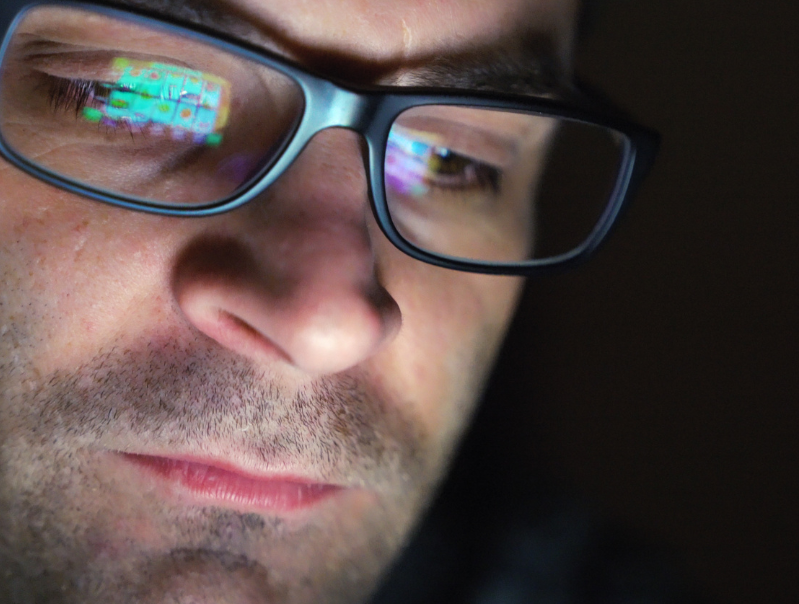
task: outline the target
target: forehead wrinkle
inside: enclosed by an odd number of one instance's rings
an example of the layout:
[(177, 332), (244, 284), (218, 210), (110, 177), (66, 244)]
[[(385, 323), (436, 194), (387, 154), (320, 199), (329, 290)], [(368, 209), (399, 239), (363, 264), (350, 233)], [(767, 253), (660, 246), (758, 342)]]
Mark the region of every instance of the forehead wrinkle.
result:
[(375, 61), (351, 52), (312, 47), (293, 39), (275, 26), (260, 19), (256, 21), (234, 3), (223, 0), (183, 0), (177, 3), (167, 0), (116, 0), (116, 5), (141, 9), (169, 18), (202, 26), (256, 45), (298, 62), (323, 76), (354, 84), (373, 84), (457, 88), (525, 94), (547, 94), (553, 92), (564, 80), (568, 69), (563, 63), (556, 32), (539, 30), (534, 24), (526, 24), (504, 34), (501, 38), (476, 47), (455, 49), (447, 53), (436, 52), (412, 57), (412, 32), (402, 18), (403, 36), (402, 56)]

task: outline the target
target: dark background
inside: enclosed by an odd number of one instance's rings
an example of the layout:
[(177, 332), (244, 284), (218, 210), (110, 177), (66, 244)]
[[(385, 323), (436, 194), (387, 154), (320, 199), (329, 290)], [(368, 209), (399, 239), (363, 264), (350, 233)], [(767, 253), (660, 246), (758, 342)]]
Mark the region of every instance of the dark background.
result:
[(799, 189), (797, 185), (799, 86), (799, 3), (788, 0), (673, 0), (669, 1), (607, 0), (578, 55), (578, 73), (664, 136), (657, 165), (612, 239), (589, 264), (572, 273), (530, 282), (486, 404), (505, 394), (527, 405), (508, 427), (526, 441), (530, 462), (611, 517), (675, 551), (712, 597), (726, 603), (799, 602), (799, 287)]
[(376, 598), (375, 603), (560, 604), (730, 604), (799, 603), (799, 179), (796, 174), (799, 163), (799, 3), (788, 0), (598, 0), (599, 11), (577, 57), (577, 73), (664, 136), (656, 167), (606, 246), (589, 263), (573, 272), (529, 281), (480, 410), (435, 504)]

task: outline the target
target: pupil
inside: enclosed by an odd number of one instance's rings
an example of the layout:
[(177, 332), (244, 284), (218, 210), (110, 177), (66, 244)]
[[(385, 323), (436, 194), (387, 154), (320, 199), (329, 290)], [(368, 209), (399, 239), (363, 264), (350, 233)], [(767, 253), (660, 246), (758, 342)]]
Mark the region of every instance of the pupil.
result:
[(463, 157), (453, 153), (448, 148), (437, 148), (435, 151), (435, 156), (432, 163), (437, 172), (449, 175), (457, 174), (461, 173), (468, 168), (470, 161)]

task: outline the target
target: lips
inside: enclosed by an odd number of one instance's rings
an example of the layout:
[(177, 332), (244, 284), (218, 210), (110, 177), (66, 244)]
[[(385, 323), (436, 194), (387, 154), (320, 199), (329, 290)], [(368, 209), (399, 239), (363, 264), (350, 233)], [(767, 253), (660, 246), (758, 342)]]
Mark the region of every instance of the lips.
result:
[(278, 512), (286, 512), (308, 507), (342, 490), (340, 486), (309, 482), (299, 479), (279, 477), (260, 477), (202, 462), (146, 455), (123, 453), (122, 457), (148, 473), (173, 486), (188, 492), (201, 503), (230, 507)]

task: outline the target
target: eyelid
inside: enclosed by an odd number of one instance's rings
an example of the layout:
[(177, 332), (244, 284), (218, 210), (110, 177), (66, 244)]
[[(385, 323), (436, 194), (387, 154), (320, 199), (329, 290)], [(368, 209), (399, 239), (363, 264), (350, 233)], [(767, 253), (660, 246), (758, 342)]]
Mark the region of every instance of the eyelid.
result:
[(452, 120), (428, 116), (415, 116), (407, 115), (401, 117), (396, 124), (398, 128), (421, 131), (442, 139), (436, 146), (444, 147), (455, 153), (489, 164), (500, 169), (508, 169), (515, 163), (518, 157), (518, 143), (499, 134), (462, 121)]
[[(119, 73), (112, 68), (112, 61), (119, 56), (119, 52), (107, 51), (76, 51), (30, 55), (25, 59), (28, 67), (50, 76), (66, 79), (77, 79), (111, 83), (115, 82), (118, 78)], [(134, 60), (142, 60), (150, 62), (169, 62), (169, 64), (190, 69), (191, 66), (175, 58), (150, 55), (138, 55), (126, 54), (125, 57)]]

